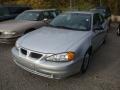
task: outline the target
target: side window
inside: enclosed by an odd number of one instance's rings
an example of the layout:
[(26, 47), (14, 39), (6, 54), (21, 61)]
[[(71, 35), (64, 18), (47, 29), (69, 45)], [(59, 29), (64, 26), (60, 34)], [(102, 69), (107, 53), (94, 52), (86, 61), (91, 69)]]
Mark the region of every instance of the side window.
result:
[(100, 24), (103, 24), (104, 22), (105, 21), (103, 16), (101, 15), (99, 15), (100, 20)]
[(109, 8), (107, 8), (106, 11), (107, 17), (111, 16), (111, 12)]
[(50, 13), (50, 19), (52, 19), (56, 17), (57, 16), (55, 12), (56, 11), (52, 11), (48, 12)]
[(10, 12), (10, 14), (17, 14), (18, 10), (19, 11), (17, 7), (7, 7)]
[(25, 12), (24, 8), (18, 8), (15, 13), (18, 14), (23, 12), (24, 10)]
[(55, 18), (57, 16), (55, 12), (53, 11), (45, 11), (44, 14), (44, 18), (51, 19)]
[(39, 12), (39, 16), (38, 20), (40, 21), (44, 19), (45, 18), (43, 14), (43, 12), (41, 12), (40, 14)]
[(31, 8), (27, 7), (8, 7), (8, 8), (10, 12), (10, 14), (19, 14), (26, 10), (29, 10)]
[(49, 12), (45, 11), (44, 13), (43, 11), (44, 18), (45, 18), (49, 19), (50, 15), (49, 16)]
[(4, 16), (9, 15), (9, 12), (7, 8), (0, 8), (0, 16)]
[(13, 13), (14, 14), (18, 14), (23, 12), (24, 10), (25, 12), (25, 9), (21, 7), (19, 8), (13, 8), (12, 14)]
[(58, 15), (62, 12), (59, 10), (58, 10), (56, 11), (56, 15)]
[(100, 21), (101, 23), (100, 19), (99, 14), (94, 14), (93, 21), (93, 25), (100, 25)]

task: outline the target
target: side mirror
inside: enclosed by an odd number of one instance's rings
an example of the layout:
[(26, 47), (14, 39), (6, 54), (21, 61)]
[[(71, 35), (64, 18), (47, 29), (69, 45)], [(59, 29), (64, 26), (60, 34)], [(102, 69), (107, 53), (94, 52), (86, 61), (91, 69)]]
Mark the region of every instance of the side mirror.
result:
[(48, 23), (48, 19), (46, 18), (45, 17), (42, 21), (45, 23)]
[(96, 31), (103, 30), (103, 26), (99, 25), (93, 27), (93, 31)]
[(45, 18), (44, 17), (43, 21), (47, 21), (49, 19)]

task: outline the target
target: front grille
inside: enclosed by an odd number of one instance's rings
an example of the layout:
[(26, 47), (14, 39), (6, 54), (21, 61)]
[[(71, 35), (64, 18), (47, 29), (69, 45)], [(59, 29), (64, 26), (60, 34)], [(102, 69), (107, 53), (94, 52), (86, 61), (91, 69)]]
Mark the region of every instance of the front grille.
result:
[(42, 56), (42, 54), (35, 53), (31, 52), (30, 57), (37, 59), (41, 58)]
[(23, 49), (21, 49), (21, 53), (24, 55), (27, 55), (27, 50)]
[(21, 48), (20, 51), (20, 53), (26, 57), (26, 56), (32, 58), (36, 59), (40, 59), (43, 55), (38, 53), (33, 52), (29, 50), (27, 50), (23, 48)]

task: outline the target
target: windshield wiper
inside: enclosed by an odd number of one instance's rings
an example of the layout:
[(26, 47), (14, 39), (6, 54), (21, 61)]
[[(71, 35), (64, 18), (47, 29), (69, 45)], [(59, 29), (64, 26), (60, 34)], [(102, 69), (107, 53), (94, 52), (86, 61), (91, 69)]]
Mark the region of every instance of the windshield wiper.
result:
[(88, 29), (84, 30), (75, 28), (72, 28), (64, 26), (55, 26), (50, 24), (48, 25), (49, 27), (60, 28), (67, 29), (77, 31), (88, 31)]
[(72, 29), (70, 30), (74, 29), (69, 27), (64, 26), (60, 26), (48, 25), (51, 27), (59, 28), (68, 29)]

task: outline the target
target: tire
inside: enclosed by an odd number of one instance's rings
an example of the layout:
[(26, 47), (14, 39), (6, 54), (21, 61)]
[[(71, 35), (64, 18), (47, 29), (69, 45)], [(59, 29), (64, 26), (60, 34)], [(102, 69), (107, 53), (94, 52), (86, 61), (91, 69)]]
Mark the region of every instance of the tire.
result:
[(117, 30), (117, 36), (120, 36), (120, 27), (118, 27)]
[(103, 44), (106, 44), (106, 39), (104, 39)]
[(109, 20), (108, 28), (109, 27), (108, 29), (110, 30), (111, 26), (111, 20)]
[(106, 36), (105, 36), (102, 44), (106, 44), (107, 40), (106, 41), (107, 37), (107, 33)]
[(88, 50), (84, 56), (83, 63), (82, 62), (81, 72), (84, 73), (87, 71), (89, 65), (91, 54), (91, 50)]

